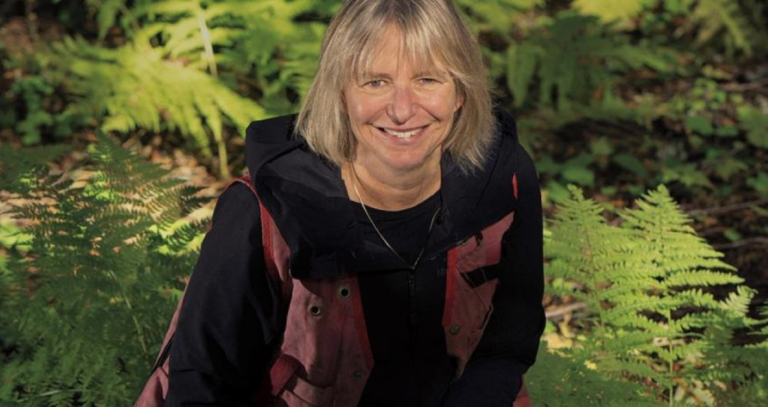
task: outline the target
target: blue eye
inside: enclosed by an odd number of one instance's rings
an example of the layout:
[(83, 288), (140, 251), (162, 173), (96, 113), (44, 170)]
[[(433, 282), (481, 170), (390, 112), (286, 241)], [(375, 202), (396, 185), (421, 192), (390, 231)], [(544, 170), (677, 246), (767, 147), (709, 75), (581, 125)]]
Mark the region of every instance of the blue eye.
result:
[(424, 78), (420, 78), (419, 81), (424, 84), (432, 84), (439, 83), (439, 81), (438, 80), (433, 78), (426, 77)]
[(375, 87), (379, 87), (383, 85), (383, 81), (381, 80), (373, 80), (366, 83), (366, 86)]

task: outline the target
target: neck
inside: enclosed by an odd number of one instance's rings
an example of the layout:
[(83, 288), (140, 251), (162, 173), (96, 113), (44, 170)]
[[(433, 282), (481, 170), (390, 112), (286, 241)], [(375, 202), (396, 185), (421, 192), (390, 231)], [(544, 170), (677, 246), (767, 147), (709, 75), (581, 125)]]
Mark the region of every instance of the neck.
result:
[[(441, 185), (441, 175), (439, 163), (412, 171), (397, 173), (387, 173), (373, 170), (357, 162), (352, 162), (342, 166), (342, 177), (345, 183), (350, 200), (358, 202), (362, 199), (363, 203), (370, 207), (384, 210), (395, 211), (410, 208), (424, 201), (438, 191)], [(357, 185), (357, 191), (353, 188)]]

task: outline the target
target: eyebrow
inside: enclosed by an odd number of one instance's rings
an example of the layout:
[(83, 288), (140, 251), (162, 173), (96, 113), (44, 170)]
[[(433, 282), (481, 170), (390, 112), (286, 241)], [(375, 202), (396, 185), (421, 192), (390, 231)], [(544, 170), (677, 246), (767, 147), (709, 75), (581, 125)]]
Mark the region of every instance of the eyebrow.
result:
[(444, 71), (436, 69), (431, 69), (433, 70), (425, 70), (419, 71), (413, 76), (415, 77), (432, 76), (437, 76), (442, 78), (446, 78), (450, 76), (448, 73)]
[[(443, 78), (447, 78), (450, 76), (447, 72), (440, 70), (435, 69), (433, 70), (424, 70), (416, 72), (413, 76), (414, 78), (426, 76), (437, 76)], [(379, 72), (363, 72), (359, 77), (366, 79), (374, 78), (378, 78), (391, 79), (391, 75), (387, 73)]]
[(391, 77), (389, 74), (380, 72), (363, 72), (360, 76), (360, 77), (365, 79), (376, 78), (380, 78), (391, 79)]

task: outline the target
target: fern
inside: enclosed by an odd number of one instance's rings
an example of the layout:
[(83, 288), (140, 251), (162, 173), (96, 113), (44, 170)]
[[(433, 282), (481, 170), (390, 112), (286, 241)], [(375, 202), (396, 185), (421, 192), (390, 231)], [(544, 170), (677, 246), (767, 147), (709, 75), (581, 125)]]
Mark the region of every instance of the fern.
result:
[(478, 32), (493, 32), (499, 34), (506, 35), (514, 26), (515, 18), (521, 13), (535, 8), (544, 6), (544, 1), (540, 0), (496, 0), (479, 2), (470, 0), (456, 0), (455, 2), (459, 9), (464, 11), (466, 17), (469, 24)]
[(727, 53), (732, 54), (737, 50), (749, 56), (753, 53), (755, 44), (760, 40), (761, 34), (757, 28), (753, 27), (746, 15), (750, 13), (750, 10), (742, 10), (737, 2), (725, 0), (698, 0), (685, 27), (687, 31), (697, 30), (696, 42), (697, 46), (704, 46), (718, 37), (722, 37)]
[(240, 96), (212, 77), (192, 68), (172, 65), (162, 60), (156, 52), (151, 49), (128, 46), (114, 50), (93, 47), (80, 40), (68, 40), (56, 47), (57, 53), (66, 64), (66, 68), (71, 75), (69, 90), (74, 96), (73, 107), (90, 112), (97, 117), (105, 117), (100, 129), (107, 131), (128, 132), (140, 127), (157, 132), (164, 130), (178, 131), (183, 135), (191, 137), (197, 147), (210, 157), (209, 132), (217, 143), (222, 172), (226, 173), (227, 157), (222, 130), (225, 119), (229, 119), (242, 135), (250, 121), (265, 116), (265, 111), (253, 101)]
[[(103, 136), (99, 136), (99, 141), (90, 151), (91, 164), (87, 168), (95, 173), (86, 185), (39, 170), (26, 178), (27, 190), (0, 184), (0, 189), (12, 191), (22, 204), (13, 208), (13, 216), (31, 221), (24, 231), (32, 236), (28, 252), (13, 254), (8, 262), (3, 299), (0, 305), (4, 339), (12, 340), (12, 349), (0, 369), (0, 405), (13, 402), (28, 405), (126, 405), (132, 402), (146, 377), (179, 294), (183, 276), (193, 267), (194, 255), (187, 247), (201, 232), (201, 224), (195, 223), (168, 231), (171, 221), (183, 217), (199, 204), (191, 189), (178, 180), (169, 179), (167, 172), (131, 154)], [(26, 151), (17, 151), (15, 155), (6, 155), (2, 165), (11, 168), (32, 161)]]
[(522, 43), (511, 45), (507, 52), (507, 85), (514, 98), (515, 105), (519, 107), (530, 101), (529, 91), (533, 83), (538, 82), (539, 86), (536, 95), (539, 103), (545, 106), (554, 106), (560, 110), (570, 110), (573, 103), (589, 105), (603, 98), (603, 94), (615, 86), (618, 74), (641, 68), (649, 68), (656, 71), (667, 72), (672, 70), (670, 50), (630, 44), (626, 37), (608, 33), (604, 26), (600, 25), (596, 17), (561, 12), (550, 24), (535, 32)]
[[(237, 1), (138, 1), (129, 9), (121, 1), (87, 1), (97, 15), (100, 39), (110, 27), (119, 23), (133, 41), (117, 49), (106, 49), (89, 45), (81, 40), (68, 40), (56, 45), (55, 57), (63, 62), (63, 70), (72, 78), (67, 89), (76, 99), (73, 108), (104, 120), (100, 128), (105, 131), (126, 132), (141, 128), (153, 131), (178, 130), (208, 157), (212, 156), (210, 139), (215, 142), (222, 176), (229, 177), (225, 125), (232, 124), (241, 135), (250, 121), (295, 110), (298, 100), (305, 94), (314, 75), (325, 24), (316, 20), (329, 15), (339, 2), (324, 0), (274, 0), (259, 2)], [(259, 104), (232, 91), (235, 86), (239, 89), (252, 88), (259, 97)], [(306, 22), (296, 23), (296, 19), (308, 15), (316, 16)]]
[(547, 350), (547, 345), (544, 341), (540, 347), (537, 357), (537, 362), (525, 376), (526, 386), (530, 392), (532, 401), (538, 405), (554, 407), (559, 406), (575, 406), (598, 405), (622, 407), (627, 405), (636, 406), (652, 406), (657, 405), (647, 394), (646, 390), (639, 384), (606, 376), (590, 368), (591, 364), (586, 360), (573, 355), (562, 355)]
[(742, 106), (737, 109), (741, 127), (745, 129), (747, 141), (754, 146), (761, 149), (768, 150), (768, 126), (768, 114), (758, 108), (750, 106)]
[(594, 15), (600, 18), (601, 21), (608, 23), (618, 21), (624, 21), (639, 14), (647, 2), (647, 0), (574, 0), (573, 7), (585, 15)]
[(255, 77), (255, 82), (262, 93), (262, 104), (273, 109), (273, 114), (281, 114), (296, 108), (288, 99), (288, 93), (295, 91), (301, 97), (305, 94), (315, 73), (322, 37), (325, 31), (325, 24), (314, 21), (298, 23), (294, 21), (301, 16), (311, 14), (328, 17), (339, 3), (334, 1), (301, 0), (297, 1), (275, 0), (260, 2), (231, 1), (227, 2), (203, 2), (191, 0), (187, 1), (164, 1), (145, 4), (133, 10), (133, 18), (145, 20), (145, 28), (140, 32), (141, 36), (150, 38), (157, 33), (162, 37), (161, 54), (166, 58), (180, 58), (191, 61), (191, 66), (207, 70), (216, 77), (219, 66), (240, 74)]
[[(718, 386), (745, 383), (760, 368), (744, 357), (744, 349), (729, 344), (734, 330), (751, 326), (756, 323), (747, 317), (747, 307), (755, 291), (739, 285), (744, 281), (732, 273), (734, 268), (721, 261), (722, 255), (697, 236), (689, 225), (690, 221), (679, 209), (663, 186), (637, 201), (638, 208), (619, 212), (623, 221), (620, 227), (607, 225), (602, 217), (602, 210), (595, 202), (585, 199), (578, 189), (572, 188), (572, 198), (564, 203), (552, 223), (551, 236), (546, 243), (546, 251), (551, 259), (548, 270), (553, 279), (548, 290), (552, 294), (572, 297), (585, 302), (593, 315), (590, 333), (571, 354), (596, 364), (598, 370), (612, 377), (629, 377), (639, 380), (651, 380), (671, 403), (688, 398), (703, 401), (716, 399)], [(704, 289), (711, 286), (738, 286), (726, 299), (718, 299)]]

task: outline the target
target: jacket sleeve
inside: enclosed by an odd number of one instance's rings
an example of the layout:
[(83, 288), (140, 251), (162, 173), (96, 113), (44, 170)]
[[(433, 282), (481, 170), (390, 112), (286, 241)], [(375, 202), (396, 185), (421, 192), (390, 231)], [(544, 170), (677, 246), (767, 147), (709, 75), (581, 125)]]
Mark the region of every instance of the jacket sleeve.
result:
[(543, 289), (543, 230), (540, 187), (532, 160), (522, 147), (518, 146), (516, 173), (518, 181), (518, 205), (513, 224), (503, 237), (502, 258), (498, 267), (500, 283), (493, 300), (494, 309), (480, 343), (471, 358), (461, 378), (452, 385), (444, 401), (444, 405), (449, 407), (470, 405), (510, 407), (522, 385), (522, 376), (535, 361), (541, 335), (545, 321), (542, 303)]
[(235, 184), (221, 195), (213, 215), (213, 226), (204, 239), (199, 258), (187, 288), (176, 331), (171, 343), (169, 386), (166, 406), (212, 405), (248, 405), (270, 361), (275, 329), (276, 296), (270, 288), (264, 264), (258, 203), (255, 196), (245, 185)]

